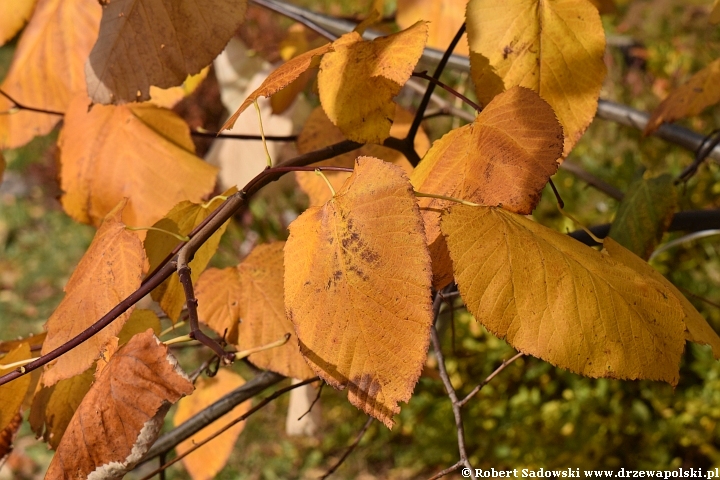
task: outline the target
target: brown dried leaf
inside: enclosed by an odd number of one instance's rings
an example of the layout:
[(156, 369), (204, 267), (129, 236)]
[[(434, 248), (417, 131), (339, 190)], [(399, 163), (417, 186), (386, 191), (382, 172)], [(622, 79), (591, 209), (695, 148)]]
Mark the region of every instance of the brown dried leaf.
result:
[(19, 410), (6, 427), (0, 431), (0, 464), (4, 463), (7, 456), (11, 453), (13, 448), (12, 444), (17, 433), (22, 423), (23, 418), (22, 414)]
[(71, 478), (87, 478), (91, 473), (102, 479), (119, 479), (134, 466), (156, 439), (170, 405), (193, 391), (192, 383), (182, 371), (174, 358), (152, 332), (148, 331), (134, 337), (114, 355), (83, 400), (69, 424), (49, 467), (45, 479), (50, 480)]
[[(142, 244), (136, 234), (126, 230), (121, 218), (127, 200), (123, 200), (108, 214), (98, 230), (90, 246), (65, 287), (66, 295), (45, 326), (48, 333), (42, 349), (43, 354), (48, 353), (76, 336), (104, 315), (139, 287), (146, 260)], [(60, 380), (70, 378), (83, 372), (89, 368), (109, 341), (118, 335), (131, 312), (131, 308), (94, 336), (48, 365), (43, 376), (43, 383), (49, 387)]]
[(374, 158), (362, 157), (356, 161), (355, 172), (333, 198), (322, 207), (311, 207), (290, 225), (290, 236), (285, 247), (285, 296), (286, 314), (294, 323), (302, 352), (312, 369), (328, 383), (339, 389), (347, 387), (349, 401), (390, 428), (393, 424), (392, 416), (400, 411), (398, 402), (408, 400), (419, 377), (426, 355), (432, 318), (430, 293), (431, 271), (420, 214), (410, 183), (400, 168)]
[(150, 86), (165, 88), (182, 84), (188, 75), (197, 74), (221, 52), (243, 21), (247, 5), (245, 0), (230, 1), (211, 0), (200, 3), (194, 0), (114, 0), (104, 5), (98, 40), (94, 46), (85, 67), (88, 89), (93, 102), (102, 104), (121, 103), (148, 100)]

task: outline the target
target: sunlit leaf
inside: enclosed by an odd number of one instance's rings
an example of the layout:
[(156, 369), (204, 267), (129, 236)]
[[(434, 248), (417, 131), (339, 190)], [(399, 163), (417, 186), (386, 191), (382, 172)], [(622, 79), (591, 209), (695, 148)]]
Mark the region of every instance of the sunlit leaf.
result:
[[(449, 45), (458, 30), (465, 20), (465, 11), (468, 0), (397, 0), (396, 20), (400, 28), (407, 28), (421, 20), (429, 20), (428, 46), (444, 51)], [(452, 53), (467, 56), (469, 52), (468, 48), (467, 37), (463, 36)]]
[(200, 71), (198, 74), (188, 76), (185, 80), (182, 85), (163, 89), (153, 86), (150, 87), (150, 101), (157, 106), (170, 109), (186, 97), (195, 91), (200, 84), (206, 79), (210, 69), (209, 66)]
[(164, 345), (149, 330), (134, 337), (113, 356), (109, 364), (100, 375), (78, 408), (68, 426), (49, 467), (45, 478), (51, 480), (68, 478), (68, 472), (72, 472), (73, 478), (87, 478), (91, 473), (97, 478), (120, 478), (139, 461), (155, 440), (163, 424), (164, 416), (171, 405), (184, 395), (189, 395), (193, 390), (192, 384)]
[(194, 0), (114, 0), (104, 5), (99, 35), (85, 67), (89, 95), (94, 103), (107, 104), (148, 100), (150, 85), (165, 88), (182, 84), (188, 75), (197, 74), (221, 52), (243, 21), (248, 3), (244, 0), (230, 1), (212, 0), (199, 3)]
[[(308, 36), (309, 31), (305, 26), (300, 23), (295, 23), (289, 27), (287, 36), (281, 43), (279, 47), (279, 52), (284, 61), (288, 61), (312, 49), (310, 40)], [(297, 97), (305, 88), (312, 77), (313, 69), (308, 69), (290, 83), (270, 97), (270, 102), (273, 114), (280, 114), (286, 111), (293, 103)], [(314, 67), (319, 67), (319, 58), (312, 63), (317, 63)]]
[[(146, 260), (142, 245), (137, 235), (127, 230), (121, 219), (126, 202), (124, 199), (108, 214), (98, 230), (90, 246), (65, 286), (65, 297), (46, 323), (47, 336), (41, 352), (45, 354), (64, 344), (94, 323), (139, 287)], [(106, 344), (119, 333), (131, 312), (131, 308), (94, 336), (48, 365), (43, 376), (44, 385), (51, 386), (60, 380), (70, 378), (87, 370), (98, 357)]]
[(720, 102), (720, 89), (717, 85), (720, 81), (720, 59), (714, 61), (691, 77), (687, 82), (672, 92), (653, 112), (644, 131), (645, 136), (651, 134), (664, 123), (699, 114), (707, 107)]
[(164, 215), (175, 204), (184, 200), (197, 202), (213, 190), (217, 169), (196, 157), (187, 124), (173, 112), (150, 104), (123, 106), (95, 106), (88, 112), (88, 98), (80, 94), (69, 107), (59, 139), (61, 188), (65, 192), (61, 199), (65, 211), (77, 221), (97, 225), (104, 215), (123, 198), (129, 197), (128, 206), (123, 216), (125, 223), (131, 226), (150, 226)]
[[(297, 145), (299, 153), (304, 153), (316, 150), (346, 140), (339, 128), (332, 124), (321, 107), (317, 107), (310, 115), (304, 124), (303, 129), (298, 138)], [(399, 165), (408, 175), (412, 170), (412, 166), (401, 152), (379, 145), (363, 145), (360, 149), (314, 164), (314, 166), (338, 166), (352, 168), (358, 156), (371, 156)], [(300, 187), (310, 197), (310, 205), (322, 205), (332, 197), (325, 181), (315, 173), (301, 172), (296, 172), (296, 179)], [(412, 123), (414, 115), (396, 104), (395, 119), (390, 130), (390, 135), (396, 138), (404, 138), (407, 134)], [(425, 154), (429, 147), (429, 140), (424, 131), (419, 129), (414, 141), (414, 150), (421, 156)], [(325, 171), (324, 174), (336, 190), (340, 188), (351, 173)]]
[(502, 3), (492, 0), (469, 0), (467, 15), (468, 36), (471, 53), (471, 75), (475, 83), (477, 96), (485, 105), (498, 93), (517, 85), (532, 89), (551, 105), (563, 127), (565, 136), (564, 155), (568, 154), (587, 128), (595, 115), (599, 95), (606, 71), (603, 56), (605, 49), (605, 36), (598, 11), (588, 0), (510, 0)]
[[(97, 0), (38, 0), (33, 14), (19, 41), (9, 72), (0, 86), (3, 91), (25, 106), (64, 113), (67, 109), (74, 95), (85, 90), (84, 63), (97, 37), (102, 9)], [(15, 113), (0, 115), (0, 149), (17, 147), (26, 144), (35, 136), (48, 134), (62, 118), (61, 116), (28, 111), (19, 111)], [(14, 104), (0, 95), (0, 112), (7, 112)], [(3, 4), (15, 5), (15, 1), (2, 1)]]
[(337, 126), (348, 139), (361, 143), (382, 143), (389, 135), (395, 112), (395, 106), (392, 100), (409, 78), (422, 53), (427, 37), (428, 26), (426, 22), (419, 22), (413, 26), (395, 34), (365, 42), (356, 31), (345, 35), (333, 43), (334, 51), (324, 55), (321, 61), (318, 82), (319, 93), (322, 106), (331, 122)]
[(605, 239), (606, 250), (600, 252), (524, 217), (493, 207), (469, 207), (460, 205), (452, 207), (443, 217), (442, 226), (454, 265), (456, 282), (469, 311), (490, 331), (520, 351), (543, 359), (555, 365), (586, 376), (626, 379), (644, 379), (661, 380), (676, 385), (679, 378), (679, 361), (684, 348), (685, 314), (682, 304), (667, 281), (623, 263), (624, 255), (616, 255), (624, 248), (609, 238)]
[(312, 369), (334, 388), (348, 388), (350, 402), (389, 427), (393, 425), (392, 416), (400, 411), (398, 402), (409, 400), (425, 360), (432, 320), (430, 291), (431, 271), (420, 215), (411, 185), (399, 167), (368, 157), (362, 157), (357, 160), (354, 174), (328, 203), (321, 207), (311, 207), (290, 225), (290, 235), (285, 248), (285, 296), (286, 314), (294, 323), (302, 352)]
[[(534, 92), (523, 87), (514, 87), (495, 97), (479, 115), (473, 123), (451, 131), (435, 142), (409, 178), (417, 191), (448, 196), (491, 206), (501, 205), (507, 210), (528, 215), (540, 200), (541, 192), (551, 175), (556, 172), (563, 145), (562, 129), (549, 105)], [(452, 266), (439, 225), (441, 211), (451, 205), (449, 201), (431, 198), (420, 198), (419, 203), (425, 225), (425, 230), (433, 265), (433, 286), (441, 289), (452, 280)]]
[[(240, 422), (184, 458), (182, 462), (193, 480), (210, 480), (214, 479), (227, 462), (233, 450), (236, 441), (245, 426), (245, 422)], [(215, 376), (210, 378), (202, 377), (197, 381), (194, 393), (180, 400), (173, 419), (174, 426), (178, 426), (225, 395), (240, 387), (245, 383), (242, 377), (228, 369), (220, 369)], [(211, 436), (222, 426), (245, 413), (252, 405), (247, 401), (238, 405), (230, 412), (221, 417), (218, 421), (204, 428), (188, 439), (180, 443), (176, 448), (179, 455), (184, 453), (196, 444)]]
[(615, 219), (610, 230), (609, 235), (623, 246), (641, 258), (648, 259), (658, 244), (669, 225), (677, 208), (677, 196), (672, 176), (666, 174), (649, 180), (641, 179), (630, 186), (618, 209)]
[(0, 2), (0, 46), (3, 45), (13, 38), (19, 32), (29, 19), (38, 0), (12, 0), (10, 1)]
[[(0, 387), (0, 431), (5, 430), (10, 424), (19, 412), (26, 393), (30, 385), (31, 380), (29, 375), (25, 375)], [(31, 358), (31, 354), (30, 347), (27, 343), (23, 343), (0, 359), (0, 375), (4, 375), (10, 373), (18, 367), (5, 368), (3, 367), (13, 363)]]

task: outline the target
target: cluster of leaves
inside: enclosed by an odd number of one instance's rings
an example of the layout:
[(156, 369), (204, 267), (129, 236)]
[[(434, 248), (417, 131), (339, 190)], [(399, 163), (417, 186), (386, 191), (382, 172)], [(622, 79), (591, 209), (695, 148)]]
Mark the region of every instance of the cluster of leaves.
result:
[[(50, 131), (64, 118), (58, 139), (63, 209), (75, 220), (98, 227), (95, 237), (65, 288), (66, 295), (46, 324), (46, 333), (27, 340), (2, 343), (5, 382), (0, 388), (0, 425), (7, 439), (19, 428), (23, 404), (30, 405), (30, 425), (57, 451), (45, 478), (84, 477), (117, 478), (135, 466), (154, 442), (169, 406), (182, 398), (175, 419), (178, 424), (245, 381), (227, 369), (193, 384), (160, 340), (160, 321), (154, 312), (133, 307), (147, 289), (173, 325), (187, 312), (193, 335), (227, 361), (234, 357), (196, 328), (199, 319), (233, 349), (246, 351), (254, 365), (295, 379), (319, 378), (337, 389), (347, 389), (349, 402), (392, 429), (401, 402), (408, 402), (422, 371), (438, 314), (438, 292), (457, 290), (468, 310), (483, 326), (519, 351), (588, 377), (662, 380), (676, 386), (686, 340), (709, 345), (720, 359), (720, 338), (677, 288), (646, 263), (678, 207), (670, 176), (642, 179), (631, 187), (600, 252), (529, 219), (547, 183), (593, 121), (605, 73), (605, 36), (597, 7), (587, 0), (518, 1), (500, 5), (490, 0), (469, 0), (466, 13), (470, 70), (478, 112), (473, 122), (451, 130), (431, 144), (418, 130), (423, 108), (414, 116), (392, 102), (414, 72), (432, 33), (426, 11), (405, 9), (397, 16), (401, 31), (368, 42), (361, 35), (374, 16), (350, 33), (297, 55), (277, 68), (224, 125), (227, 129), (258, 98), (301, 89), (315, 69), (320, 106), (310, 116), (298, 141), (301, 158), (264, 171), (239, 191), (235, 187), (210, 200), (218, 170), (196, 157), (187, 124), (167, 107), (184, 96), (192, 79), (218, 55), (244, 19), (245, 3), (213, 1), (200, 10), (195, 2), (154, 0), (109, 2), (37, 0), (4, 17), (2, 39), (12, 38), (28, 18), (7, 76), (0, 87), (0, 148), (14, 148)], [(206, 269), (219, 243), (228, 219), (254, 193), (279, 175), (322, 160), (316, 167), (329, 170), (325, 179), (298, 172), (298, 182), (313, 204), (291, 224), (288, 241), (258, 245), (239, 265), (223, 269)], [(720, 73), (716, 60), (670, 95), (652, 115), (645, 133), (720, 101), (713, 84)], [(213, 465), (186, 460), (187, 469), (197, 478), (220, 469), (229, 455), (229, 446)], [(328, 159), (327, 148), (363, 151)], [(220, 443), (232, 446), (242, 426), (235, 426)], [(276, 344), (290, 332), (293, 340), (270, 350)], [(146, 235), (133, 228), (153, 226)]]

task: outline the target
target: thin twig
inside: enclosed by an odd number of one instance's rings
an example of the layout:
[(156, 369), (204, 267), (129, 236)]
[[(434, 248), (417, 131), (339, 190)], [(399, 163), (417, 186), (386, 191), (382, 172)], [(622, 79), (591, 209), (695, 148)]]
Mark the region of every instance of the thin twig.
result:
[(297, 421), (299, 421), (311, 412), (316, 403), (318, 402), (321, 396), (322, 390), (325, 384), (324, 382), (319, 385), (317, 394), (315, 398), (312, 402), (307, 411), (304, 413), (299, 417), (298, 417)]
[[(262, 141), (263, 139), (261, 135), (246, 134), (221, 133), (223, 132), (203, 131), (193, 130), (189, 133), (193, 136), (206, 138), (221, 139), (248, 140)], [(281, 136), (267, 135), (263, 138), (267, 141), (288, 142), (295, 142), (299, 136), (295, 135)]]
[(369, 417), (368, 419), (362, 428), (358, 433), (355, 439), (342, 456), (324, 475), (320, 477), (320, 480), (324, 480), (334, 473), (344, 462), (355, 449), (358, 445), (373, 421), (373, 417)]
[(423, 72), (413, 72), (412, 75), (413, 77), (422, 78), (431, 82), (447, 91), (449, 93), (466, 103), (468, 105), (472, 107), (478, 112), (482, 111), (482, 107), (473, 101), (468, 98), (464, 95), (451, 87), (437, 79), (428, 75), (424, 70)]
[(462, 461), (458, 461), (456, 464), (441, 471), (429, 478), (428, 480), (436, 480), (445, 476), (457, 470), (461, 467), (463, 466), (463, 465)]
[(695, 158), (692, 164), (685, 168), (678, 177), (676, 183), (683, 182), (687, 182), (697, 171), (699, 167), (708, 157), (717, 146), (720, 145), (720, 129), (716, 129), (704, 138), (703, 141), (695, 152)]
[(16, 108), (20, 110), (24, 110), (38, 113), (42, 113), (47, 114), (59, 116), (64, 116), (64, 113), (50, 110), (31, 107), (22, 104), (1, 89), (0, 90), (0, 95), (4, 96), (7, 99), (14, 104)]
[(502, 362), (500, 366), (493, 371), (486, 379), (474, 388), (463, 400), (458, 403), (459, 407), (462, 407), (472, 398), (485, 386), (508, 366), (516, 360), (525, 354), (521, 352), (508, 359)]

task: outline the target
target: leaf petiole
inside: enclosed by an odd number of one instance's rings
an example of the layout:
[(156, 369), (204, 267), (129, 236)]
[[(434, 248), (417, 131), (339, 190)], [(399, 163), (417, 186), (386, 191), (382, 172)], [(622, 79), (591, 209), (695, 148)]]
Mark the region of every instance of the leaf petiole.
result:
[(167, 346), (174, 344), (187, 342), (195, 340), (195, 339), (190, 336), (190, 334), (186, 334), (188, 335), (184, 335), (177, 337), (171, 339), (163, 342), (162, 343)]
[(282, 339), (276, 341), (262, 346), (256, 347), (238, 352), (235, 355), (235, 360), (242, 359), (252, 354), (266, 350), (282, 346), (288, 341), (292, 334), (286, 333)]
[(184, 320), (178, 322), (172, 326), (162, 331), (158, 336), (161, 337), (171, 332), (180, 327), (185, 325), (186, 322)]
[(557, 207), (561, 214), (572, 221), (588, 234), (594, 241), (600, 244), (603, 244), (603, 240), (596, 236), (587, 228), (570, 214), (565, 211), (558, 202)]
[(201, 205), (203, 209), (207, 209), (214, 201), (219, 199), (223, 201), (225, 201), (230, 197), (223, 195), (217, 195)]
[(170, 235), (174, 237), (183, 242), (186, 242), (190, 240), (190, 237), (181, 235), (162, 229), (154, 227), (137, 227), (125, 226), (125, 230), (138, 231), (149, 230), (156, 231)]
[(260, 131), (263, 145), (266, 155), (267, 163), (267, 167), (270, 168), (272, 167), (272, 161), (268, 150), (263, 127), (262, 118), (260, 108), (256, 98), (253, 102), (255, 108), (258, 116)]
[(483, 205), (464, 200), (442, 195), (422, 192), (415, 191), (415, 197), (422, 197), (433, 198), (450, 201), (462, 204), (467, 206), (471, 206), (476, 207)]
[(331, 192), (333, 197), (335, 197), (336, 193), (331, 183), (321, 170), (317, 168), (314, 170), (316, 174), (317, 175), (321, 176), (326, 183)]
[(0, 364), (0, 370), (18, 369), (19, 373), (25, 373), (24, 365), (28, 364), (37, 359), (35, 358), (28, 359), (22, 360), (12, 363), (3, 365), (4, 364)]

